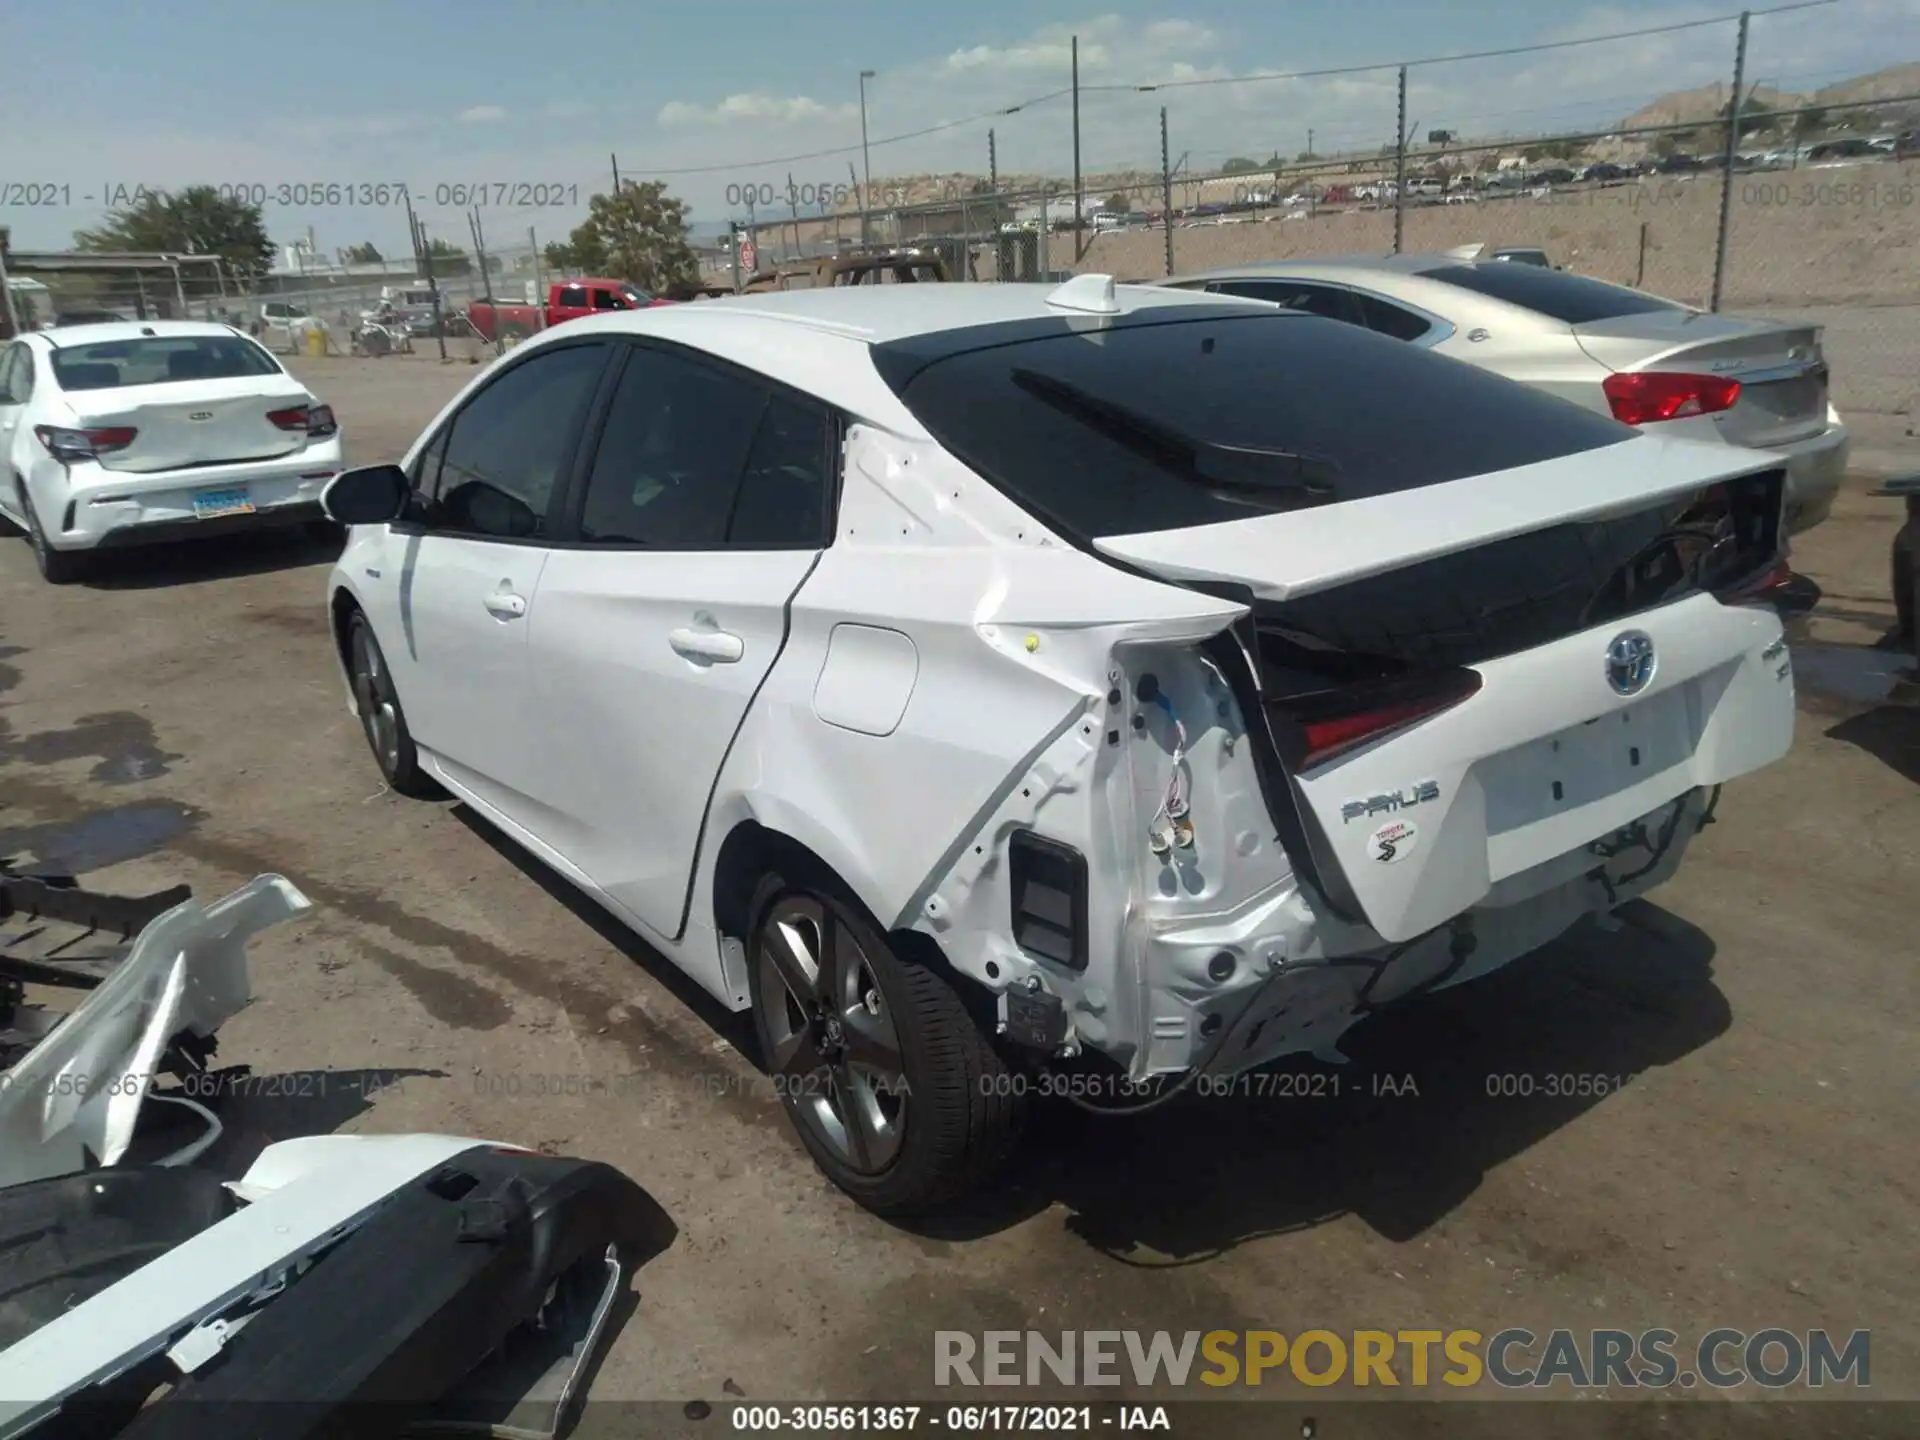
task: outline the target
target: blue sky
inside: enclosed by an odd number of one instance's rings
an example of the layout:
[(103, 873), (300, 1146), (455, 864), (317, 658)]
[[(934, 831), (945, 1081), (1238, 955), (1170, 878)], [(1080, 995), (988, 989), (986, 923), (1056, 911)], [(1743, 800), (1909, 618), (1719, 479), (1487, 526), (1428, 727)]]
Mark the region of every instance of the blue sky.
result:
[[(1083, 86), (1082, 114), (1083, 158), (1087, 170), (1157, 165), (1159, 105), (1168, 106), (1172, 151), (1196, 168), (1279, 150), (1378, 145), (1394, 134), (1393, 73), (1210, 85), (1193, 81), (1409, 60), (1732, 15), (1736, 5), (1543, 5), (1537, 0), (1295, 0), (1291, 3), (1090, 4), (1086, 8), (984, 0), (967, 5), (739, 0), (735, 5), (663, 8), (599, 0), (540, 6), (524, 0), (340, 0), (295, 11), (227, 0), (177, 0), (169, 7), (80, 0), (17, 9), (7, 22), (8, 50), (42, 81), (0, 91), (1, 185), (35, 184), (59, 203), (0, 211), (20, 248), (64, 245), (117, 187), (175, 188), (194, 182), (268, 186), (267, 222), (281, 241), (313, 231), (324, 250), (368, 240), (396, 250), (406, 231), (397, 205), (280, 204), (280, 186), (407, 184), (432, 232), (466, 243), (461, 187), (480, 187), (490, 239), (562, 236), (610, 179), (610, 152), (632, 178), (663, 175), (705, 223), (747, 214), (738, 197), (755, 189), (844, 186), (860, 162), (859, 71), (877, 71), (867, 90), (873, 176), (985, 169), (989, 123), (1003, 174), (1070, 170), (1070, 106), (1058, 97), (988, 121), (971, 119), (1066, 87), (1068, 36), (1080, 35)], [(1416, 67), (1410, 83), (1409, 121), (1484, 136), (1611, 123), (1660, 92), (1729, 78), (1735, 29), (1726, 25), (1508, 58)], [(1755, 19), (1748, 77), (1799, 90), (1920, 57), (1920, 0), (1842, 0), (1826, 7)], [(938, 133), (892, 142), (890, 137), (944, 125)], [(1144, 95), (1130, 87), (1169, 82), (1175, 87)]]

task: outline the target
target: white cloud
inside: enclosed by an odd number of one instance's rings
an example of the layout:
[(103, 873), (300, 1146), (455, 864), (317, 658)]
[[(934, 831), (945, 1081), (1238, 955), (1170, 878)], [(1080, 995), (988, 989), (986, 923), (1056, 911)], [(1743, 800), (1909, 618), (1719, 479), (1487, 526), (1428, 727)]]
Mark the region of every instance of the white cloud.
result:
[(501, 121), (506, 118), (507, 111), (498, 105), (487, 104), (470, 107), (461, 111), (458, 116), (459, 121), (465, 124), (488, 123)]
[(712, 107), (674, 100), (661, 108), (656, 122), (666, 128), (708, 127), (747, 124), (786, 125), (858, 118), (858, 105), (829, 106), (806, 96), (778, 97), (762, 92), (745, 92), (731, 95)]
[[(1039, 71), (1069, 72), (1073, 61), (1071, 38), (1064, 40), (1043, 40), (1006, 47), (979, 45), (952, 52), (946, 57), (945, 68), (952, 72), (985, 71), (1028, 73)], [(1108, 64), (1110, 55), (1106, 48), (1096, 43), (1081, 45), (1079, 59), (1083, 70)]]
[(1164, 51), (1208, 50), (1219, 42), (1215, 32), (1193, 21), (1175, 19), (1153, 22), (1144, 28), (1142, 39), (1146, 45)]

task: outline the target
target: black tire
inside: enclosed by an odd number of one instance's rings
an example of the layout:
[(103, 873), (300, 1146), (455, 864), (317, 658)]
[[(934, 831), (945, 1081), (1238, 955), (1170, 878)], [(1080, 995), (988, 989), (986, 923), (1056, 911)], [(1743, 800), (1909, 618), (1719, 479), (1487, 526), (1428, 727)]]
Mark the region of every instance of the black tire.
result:
[(61, 585), (73, 583), (85, 576), (92, 556), (87, 552), (64, 551), (53, 548), (49, 543), (25, 487), (21, 485), (17, 490), (19, 506), (27, 522), (26, 532), (41, 576), (48, 584)]
[(396, 793), (415, 799), (436, 799), (444, 792), (420, 766), (418, 753), (382, 651), (365, 616), (356, 612), (349, 622), (347, 651), (355, 699), (365, 738), (387, 785)]
[(302, 528), (304, 537), (315, 546), (344, 547), (347, 535), (347, 527), (329, 519), (307, 521)]
[(1920, 568), (1915, 565), (1914, 545), (1920, 542), (1920, 533), (1911, 538), (1905, 535), (1897, 537), (1892, 555), (1892, 575), (1893, 597), (1896, 609), (1898, 638), (1914, 642), (1915, 648), (1920, 649)]
[[(768, 874), (755, 891), (749, 955), (750, 992), (760, 1053), (801, 1142), (826, 1176), (865, 1208), (887, 1218), (937, 1211), (991, 1181), (1017, 1145), (1025, 1114), (1024, 1091), (945, 974), (899, 957), (864, 909), (829, 876)], [(783, 926), (838, 963), (815, 966), (816, 981), (803, 1007), (795, 992), (803, 976), (782, 938)], [(890, 1029), (896, 1042), (890, 1058), (884, 1033)], [(866, 1115), (867, 1123), (846, 1124), (849, 1115)]]

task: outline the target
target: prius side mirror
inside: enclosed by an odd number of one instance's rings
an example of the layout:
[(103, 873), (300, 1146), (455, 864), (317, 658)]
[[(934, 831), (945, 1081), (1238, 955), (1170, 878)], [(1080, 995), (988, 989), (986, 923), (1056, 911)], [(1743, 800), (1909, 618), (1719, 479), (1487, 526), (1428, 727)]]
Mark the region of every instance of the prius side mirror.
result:
[(410, 490), (410, 484), (404, 471), (391, 463), (347, 470), (336, 476), (323, 491), (321, 505), (329, 519), (342, 526), (388, 524), (402, 516)]

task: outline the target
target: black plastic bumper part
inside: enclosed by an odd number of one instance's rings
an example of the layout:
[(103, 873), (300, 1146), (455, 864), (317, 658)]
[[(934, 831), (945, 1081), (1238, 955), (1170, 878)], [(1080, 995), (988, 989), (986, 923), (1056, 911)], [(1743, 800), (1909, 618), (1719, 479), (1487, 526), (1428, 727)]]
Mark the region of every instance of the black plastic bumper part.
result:
[(600, 1163), (479, 1147), (401, 1191), (228, 1340), (220, 1354), (117, 1432), (128, 1440), (317, 1440), (321, 1437), (396, 1437), (423, 1418), (498, 1348), (514, 1329), (539, 1314), (555, 1281), (581, 1265), (603, 1268), (608, 1247), (616, 1247), (629, 1273), (671, 1243), (673, 1224), (646, 1192), (617, 1170)]

